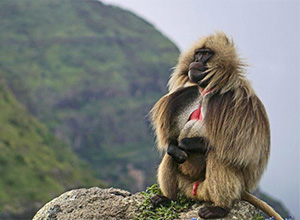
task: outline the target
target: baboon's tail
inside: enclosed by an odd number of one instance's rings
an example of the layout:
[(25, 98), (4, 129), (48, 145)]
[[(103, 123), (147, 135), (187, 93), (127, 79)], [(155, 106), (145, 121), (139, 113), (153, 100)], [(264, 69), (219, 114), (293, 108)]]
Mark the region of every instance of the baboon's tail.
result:
[(274, 217), (275, 220), (284, 220), (275, 210), (266, 203), (263, 201), (259, 199), (251, 194), (247, 192), (244, 192), (242, 195), (242, 199), (250, 203), (258, 208), (267, 214), (268, 216), (273, 217)]

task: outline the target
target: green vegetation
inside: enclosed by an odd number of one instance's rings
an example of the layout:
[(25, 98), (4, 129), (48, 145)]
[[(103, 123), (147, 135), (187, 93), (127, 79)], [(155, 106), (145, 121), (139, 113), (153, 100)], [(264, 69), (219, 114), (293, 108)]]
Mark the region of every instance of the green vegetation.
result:
[(252, 220), (265, 220), (265, 218), (260, 214), (258, 214), (254, 216)]
[(57, 137), (68, 144), (79, 156), (89, 162), (96, 171), (99, 178), (105, 180), (112, 186), (124, 188), (133, 191), (141, 190), (155, 181), (155, 175), (158, 157), (153, 146), (153, 136), (146, 116), (151, 107), (166, 90), (166, 85), (171, 69), (175, 64), (179, 52), (176, 46), (160, 33), (149, 23), (129, 12), (94, 1), (28, 0), (24, 1), (0, 1), (0, 69), (3, 73), (9, 87), (19, 101), (25, 106), (27, 110), (45, 124), (50, 131)]
[(144, 203), (139, 204), (138, 209), (137, 215), (134, 219), (161, 220), (174, 219), (179, 217), (179, 213), (185, 211), (192, 206), (195, 202), (191, 200), (189, 200), (184, 197), (180, 195), (178, 195), (178, 199), (176, 202), (172, 201), (170, 205), (165, 207), (163, 206), (155, 208), (156, 209), (151, 208), (151, 205), (150, 200), (153, 196), (157, 194), (161, 194), (161, 192), (157, 184), (153, 184), (151, 187), (147, 187), (146, 191), (143, 191), (142, 193), (145, 199)]
[(0, 212), (6, 217), (31, 217), (34, 212), (47, 201), (60, 194), (68, 189), (86, 186), (87, 187), (94, 185), (103, 186), (103, 183), (96, 179), (88, 166), (77, 158), (77, 157), (66, 144), (58, 140), (50, 133), (46, 127), (42, 125), (23, 108), (8, 90), (2, 79), (0, 85), (0, 104), (1, 108), (0, 115), (0, 181)]

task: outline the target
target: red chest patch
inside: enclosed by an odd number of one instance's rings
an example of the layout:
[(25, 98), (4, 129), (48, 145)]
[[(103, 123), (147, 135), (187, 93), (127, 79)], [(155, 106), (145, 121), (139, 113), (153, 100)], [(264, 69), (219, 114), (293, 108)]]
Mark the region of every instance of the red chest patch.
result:
[[(201, 123), (203, 120), (202, 109), (202, 105), (200, 105), (200, 107), (191, 113), (190, 118), (189, 116), (189, 121), (192, 120), (199, 120)], [(202, 180), (195, 182), (193, 186), (192, 193), (195, 197), (197, 193), (197, 189), (199, 185), (202, 181), (200, 181)], [(206, 92), (204, 91), (202, 91), (202, 95), (204, 96), (212, 90), (212, 89)]]
[(202, 112), (201, 108), (202, 110), (202, 106), (201, 106), (193, 112), (192, 113), (189, 118), (189, 120), (199, 120), (201, 122), (203, 119)]
[[(193, 112), (192, 113), (189, 118), (189, 122), (191, 120), (199, 120), (201, 122), (203, 120), (202, 111), (202, 106), (201, 106)], [(199, 183), (202, 181), (198, 181), (194, 183), (192, 193), (195, 197), (197, 193), (197, 187), (198, 189)]]

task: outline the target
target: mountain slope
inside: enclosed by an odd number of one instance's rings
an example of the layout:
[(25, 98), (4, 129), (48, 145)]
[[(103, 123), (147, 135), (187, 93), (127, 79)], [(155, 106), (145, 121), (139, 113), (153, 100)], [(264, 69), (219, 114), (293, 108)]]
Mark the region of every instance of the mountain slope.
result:
[(98, 185), (103, 186), (103, 184), (93, 176), (86, 164), (79, 160), (67, 145), (62, 142), (57, 140), (52, 134), (48, 132), (47, 128), (39, 123), (35, 118), (28, 114), (24, 108), (14, 98), (1, 80), (0, 85), (0, 152), (0, 218), (30, 218), (40, 206), (50, 199), (68, 189), (86, 186)]
[(99, 177), (106, 180), (113, 186), (125, 188), (132, 191), (143, 190), (145, 186), (153, 183), (157, 164), (157, 156), (153, 147), (153, 139), (146, 116), (154, 102), (166, 91), (165, 86), (171, 70), (175, 64), (179, 52), (176, 46), (155, 29), (152, 25), (129, 12), (94, 1), (59, 1), (55, 0), (35, 1), (0, 1), (0, 67), (5, 73), (5, 77), (9, 86), (19, 101), (23, 103), (30, 112), (36, 116), (60, 139), (64, 141), (96, 169)]

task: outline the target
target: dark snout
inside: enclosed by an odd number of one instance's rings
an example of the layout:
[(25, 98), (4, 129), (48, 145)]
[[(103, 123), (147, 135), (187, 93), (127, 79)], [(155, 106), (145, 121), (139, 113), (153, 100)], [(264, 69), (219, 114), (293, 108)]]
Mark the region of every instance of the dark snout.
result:
[(202, 71), (202, 72), (206, 70), (208, 68), (206, 68), (204, 63), (200, 62), (192, 62), (189, 66), (189, 70), (193, 69), (196, 70)]
[(192, 62), (189, 67), (189, 70), (188, 75), (191, 81), (195, 83), (197, 83), (203, 79), (207, 74), (205, 71), (208, 70), (202, 62)]

